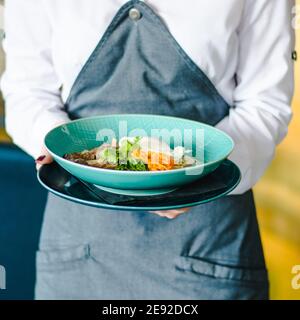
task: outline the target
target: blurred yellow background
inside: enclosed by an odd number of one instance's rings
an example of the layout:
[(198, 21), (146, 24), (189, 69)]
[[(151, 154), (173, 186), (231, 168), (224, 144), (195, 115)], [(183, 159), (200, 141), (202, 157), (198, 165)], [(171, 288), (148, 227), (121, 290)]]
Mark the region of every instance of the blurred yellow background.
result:
[[(295, 65), (296, 69), (296, 89), (293, 103), (294, 117), (289, 132), (288, 136), (279, 147), (275, 158), (272, 164), (264, 176), (255, 188), (255, 194), (259, 220), (267, 266), (269, 270), (271, 287), (271, 299), (295, 299), (300, 300), (300, 290), (293, 289), (291, 283), (293, 278), (292, 269), (294, 265), (300, 265), (300, 107), (300, 63), (298, 60)], [(0, 128), (0, 140), (9, 140), (3, 129)], [(300, 55), (300, 30), (297, 30), (297, 37), (299, 40), (297, 44), (297, 50)], [(1, 55), (0, 57), (0, 68), (3, 63)], [(2, 110), (0, 106), (0, 119)], [(300, 6), (300, 0), (296, 1)]]

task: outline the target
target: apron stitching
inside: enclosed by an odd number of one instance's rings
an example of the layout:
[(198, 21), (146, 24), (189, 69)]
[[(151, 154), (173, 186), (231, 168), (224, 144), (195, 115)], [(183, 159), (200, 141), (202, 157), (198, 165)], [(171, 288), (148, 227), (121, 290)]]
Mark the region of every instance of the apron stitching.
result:
[[(199, 260), (194, 262), (192, 261), (182, 260), (181, 262), (179, 259), (178, 264), (175, 268), (180, 271), (189, 272), (193, 272), (197, 273), (214, 278), (219, 279), (224, 279), (236, 281), (245, 281), (253, 283), (258, 283), (267, 282), (267, 270), (265, 269), (260, 270), (252, 269), (248, 269), (239, 267), (231, 266), (224, 266), (216, 264), (212, 262), (208, 262)], [(197, 263), (201, 264), (200, 268), (193, 264)]]

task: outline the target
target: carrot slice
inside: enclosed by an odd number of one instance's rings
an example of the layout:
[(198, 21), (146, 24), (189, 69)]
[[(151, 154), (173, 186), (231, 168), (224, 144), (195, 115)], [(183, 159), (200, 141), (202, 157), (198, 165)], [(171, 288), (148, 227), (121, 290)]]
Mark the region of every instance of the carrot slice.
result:
[(151, 171), (158, 171), (169, 170), (174, 168), (174, 158), (170, 155), (162, 153), (153, 152), (151, 151), (145, 152), (139, 149), (132, 151), (132, 156), (142, 161), (148, 165), (148, 169)]

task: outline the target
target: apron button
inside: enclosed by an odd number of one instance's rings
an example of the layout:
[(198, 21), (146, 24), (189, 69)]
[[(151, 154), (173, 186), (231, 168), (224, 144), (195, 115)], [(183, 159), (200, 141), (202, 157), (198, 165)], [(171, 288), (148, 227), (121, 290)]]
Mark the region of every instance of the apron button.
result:
[(139, 10), (135, 8), (131, 8), (133, 9), (130, 9), (129, 14), (130, 19), (134, 21), (137, 21), (141, 18), (141, 14)]

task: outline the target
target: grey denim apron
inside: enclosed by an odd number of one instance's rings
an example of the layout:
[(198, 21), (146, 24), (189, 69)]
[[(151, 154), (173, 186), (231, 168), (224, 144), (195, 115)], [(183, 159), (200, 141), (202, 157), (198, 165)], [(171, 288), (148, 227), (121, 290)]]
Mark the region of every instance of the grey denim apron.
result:
[[(212, 202), (192, 208), (189, 212), (172, 220), (147, 212), (112, 211), (79, 205), (49, 194), (37, 259), (36, 299), (268, 299), (268, 280), (258, 228), (252, 190), (242, 195), (225, 197)], [(83, 68), (73, 86), (65, 108), (72, 119), (93, 115), (119, 113), (131, 113), (164, 114), (197, 120), (214, 125), (229, 113), (229, 107), (206, 76), (181, 48), (161, 20), (149, 6), (140, 1), (129, 1), (121, 7), (94, 51)]]

